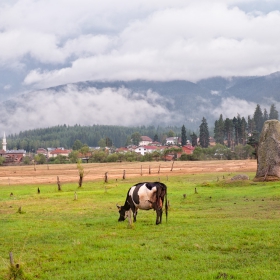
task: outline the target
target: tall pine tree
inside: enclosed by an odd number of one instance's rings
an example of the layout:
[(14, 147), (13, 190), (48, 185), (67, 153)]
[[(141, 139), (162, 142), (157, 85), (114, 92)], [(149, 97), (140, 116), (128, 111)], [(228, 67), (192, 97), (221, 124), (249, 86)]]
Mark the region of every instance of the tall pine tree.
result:
[(221, 113), (219, 120), (215, 121), (214, 134), (214, 138), (217, 144), (218, 143), (224, 145), (224, 123), (222, 114)]
[(207, 148), (208, 147), (210, 142), (209, 139), (209, 134), (208, 125), (206, 120), (203, 116), (202, 122), (200, 126), (200, 130), (199, 137), (200, 146), (203, 148)]
[(269, 118), (266, 108), (265, 108), (263, 112), (263, 123), (269, 119)]
[(190, 135), (191, 139), (191, 142), (193, 147), (197, 146), (197, 136), (194, 132)]
[(275, 104), (272, 104), (270, 108), (269, 119), (274, 119), (278, 120), (279, 116), (278, 111), (276, 109)]
[(263, 125), (263, 114), (261, 108), (259, 104), (257, 104), (254, 114), (253, 118), (254, 120), (254, 122), (256, 126), (256, 130), (260, 133), (262, 129)]
[(187, 141), (186, 130), (185, 126), (183, 124), (181, 131), (181, 144), (182, 146), (186, 145)]
[(226, 119), (224, 125), (225, 135), (227, 142), (227, 146), (230, 148), (231, 147), (232, 137), (233, 123), (231, 119), (227, 118)]

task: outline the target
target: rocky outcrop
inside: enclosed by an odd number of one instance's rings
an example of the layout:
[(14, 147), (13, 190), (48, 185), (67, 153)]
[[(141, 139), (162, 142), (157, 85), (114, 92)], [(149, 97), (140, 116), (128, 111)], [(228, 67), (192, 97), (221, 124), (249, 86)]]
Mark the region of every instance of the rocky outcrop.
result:
[(280, 122), (277, 120), (269, 120), (264, 123), (264, 125), (260, 136), (257, 154), (257, 170), (256, 175), (254, 181), (263, 181), (280, 180)]
[(237, 180), (249, 180), (249, 176), (245, 174), (237, 174), (239, 175), (235, 175), (235, 176), (230, 179), (234, 181)]

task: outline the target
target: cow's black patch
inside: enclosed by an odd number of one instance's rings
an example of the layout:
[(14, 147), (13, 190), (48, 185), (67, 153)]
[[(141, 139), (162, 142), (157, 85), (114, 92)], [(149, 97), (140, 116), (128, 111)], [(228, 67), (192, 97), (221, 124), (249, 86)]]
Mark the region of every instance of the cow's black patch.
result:
[(135, 188), (132, 195), (132, 198), (135, 204), (139, 204), (140, 202), (138, 193), (140, 188), (143, 184), (144, 183), (140, 183), (136, 185), (135, 184)]
[(146, 187), (150, 190), (155, 186), (157, 185), (154, 183), (148, 182), (147, 184), (146, 182)]

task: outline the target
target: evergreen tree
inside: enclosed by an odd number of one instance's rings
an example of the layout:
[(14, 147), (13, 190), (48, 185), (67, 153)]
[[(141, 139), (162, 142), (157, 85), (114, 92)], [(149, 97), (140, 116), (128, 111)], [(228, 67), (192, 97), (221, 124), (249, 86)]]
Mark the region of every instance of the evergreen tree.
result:
[(187, 141), (186, 130), (185, 126), (183, 124), (181, 131), (181, 144), (182, 146), (186, 145)]
[(259, 104), (257, 104), (254, 114), (254, 117), (253, 118), (256, 126), (256, 130), (260, 133), (262, 129), (263, 125), (263, 114), (261, 108)]
[(263, 114), (263, 123), (269, 119), (269, 117), (266, 109), (265, 107)]
[(254, 120), (249, 116), (248, 117), (248, 134), (251, 135), (252, 135), (255, 130), (256, 129)]
[(107, 136), (105, 140), (106, 146), (107, 147), (112, 147), (113, 144), (111, 139), (108, 137)]
[(242, 117), (241, 122), (241, 126), (240, 137), (241, 137), (240, 139), (240, 143), (243, 145), (245, 145), (247, 141), (247, 123), (244, 117)]
[(248, 139), (248, 140), (247, 144), (253, 147), (254, 149), (253, 155), (254, 154), (256, 159), (257, 159), (257, 155), (259, 140), (259, 132), (255, 130), (256, 131), (253, 131), (251, 136)]
[(190, 135), (191, 139), (191, 142), (193, 147), (197, 146), (197, 136), (194, 132)]
[(199, 139), (200, 145), (202, 148), (206, 148), (208, 147), (210, 142), (209, 139), (209, 133), (207, 121), (203, 116), (202, 122), (200, 126), (200, 130)]
[(159, 140), (158, 134), (155, 134), (153, 140), (154, 142), (158, 142)]
[(217, 121), (215, 121), (214, 134), (214, 138), (216, 142), (216, 143), (224, 145), (224, 123), (222, 114), (221, 113), (219, 120)]
[(272, 104), (270, 108), (269, 119), (272, 120), (270, 119), (274, 119), (278, 120), (279, 117), (278, 112), (276, 109), (275, 104)]
[(232, 138), (233, 130), (233, 123), (231, 119), (227, 118), (226, 119), (224, 125), (225, 136), (227, 141), (227, 146), (230, 147), (231, 147)]

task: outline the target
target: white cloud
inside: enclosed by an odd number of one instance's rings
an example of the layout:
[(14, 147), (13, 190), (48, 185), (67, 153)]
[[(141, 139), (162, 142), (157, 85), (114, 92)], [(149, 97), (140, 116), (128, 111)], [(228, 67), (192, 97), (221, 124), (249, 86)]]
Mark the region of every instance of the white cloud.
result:
[(153, 91), (147, 91), (146, 93), (132, 92), (124, 88), (115, 89), (111, 88), (105, 88), (101, 90), (94, 88), (89, 88), (81, 90), (74, 86), (66, 86), (58, 92), (50, 90), (40, 91), (34, 92), (30, 95), (26, 94), (16, 99), (18, 106), (12, 109), (13, 115), (8, 112), (9, 108), (4, 106), (0, 113), (1, 123), (0, 131), (6, 131), (6, 133), (12, 133), (20, 131), (23, 127), (26, 130), (42, 127), (54, 126), (61, 124), (73, 125), (77, 124), (86, 125), (100, 124), (105, 125), (119, 125), (128, 126), (147, 125), (156, 123), (160, 124), (169, 123), (177, 119), (176, 114), (171, 113), (164, 107), (158, 104), (166, 100)]
[(9, 90), (11, 87), (11, 85), (9, 84), (6, 85), (2, 88), (5, 90)]
[(115, 1), (111, 0), (98, 1), (86, 0), (77, 1), (73, 0), (1, 0), (0, 5), (0, 69), (13, 68), (22, 81), (22, 87), (26, 89), (41, 88), (89, 80), (126, 80), (139, 79), (154, 80), (167, 80), (180, 79), (193, 81), (214, 76), (267, 75), (280, 69), (280, 37), (276, 33), (280, 26), (280, 6), (274, 0), (202, 0), (198, 1), (188, 0), (136, 0), (132, 1), (126, 0)]
[[(64, 67), (56, 67), (56, 70), (30, 70), (23, 84), (39, 88), (88, 80), (130, 80), (135, 79), (158, 80), (168, 80), (179, 79), (195, 81), (199, 79), (215, 76), (265, 75), (279, 70), (280, 64), (280, 38), (275, 33), (276, 27), (280, 25), (280, 12), (276, 11), (266, 14), (249, 14), (235, 7), (230, 8), (225, 1), (205, 2), (193, 2), (187, 1), (185, 6), (180, 1), (169, 7), (164, 3), (159, 10), (157, 6), (150, 10), (147, 4), (148, 13), (143, 16), (127, 22), (111, 35), (105, 34), (88, 34), (66, 39), (60, 47), (56, 46), (51, 39), (47, 40), (52, 59), (58, 63), (63, 62), (70, 59), (70, 66)], [(47, 59), (42, 48), (40, 53), (35, 49), (30, 52), (39, 60)], [(132, 10), (136, 7), (129, 6)]]
[[(250, 115), (252, 117), (254, 112), (257, 105), (257, 104), (253, 102), (249, 102), (245, 100), (239, 99), (234, 97), (231, 97), (227, 98), (222, 98), (222, 102), (218, 108), (213, 108), (213, 110), (211, 110), (211, 114), (217, 118), (220, 114), (222, 114), (224, 119), (226, 118), (230, 118), (231, 119), (235, 116), (239, 115), (246, 118)], [(264, 108), (262, 104), (261, 106), (263, 108)]]

